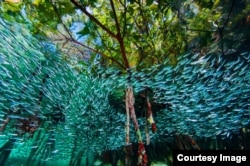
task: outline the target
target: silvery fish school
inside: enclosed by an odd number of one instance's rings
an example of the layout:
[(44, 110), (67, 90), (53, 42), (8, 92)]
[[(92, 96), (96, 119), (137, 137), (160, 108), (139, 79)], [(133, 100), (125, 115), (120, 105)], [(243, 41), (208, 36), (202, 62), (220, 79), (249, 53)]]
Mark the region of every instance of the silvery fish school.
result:
[(203, 162), (201, 161), (216, 163), (218, 158), (219, 163), (220, 162), (234, 162), (239, 163), (247, 161), (247, 157), (245, 156), (229, 156), (221, 154), (220, 153), (219, 158), (217, 155), (213, 156), (205, 156), (200, 154), (196, 156), (195, 155), (191, 156), (186, 156), (182, 154), (178, 154), (177, 157), (177, 161), (182, 162), (180, 161), (188, 162), (192, 161), (197, 162)]

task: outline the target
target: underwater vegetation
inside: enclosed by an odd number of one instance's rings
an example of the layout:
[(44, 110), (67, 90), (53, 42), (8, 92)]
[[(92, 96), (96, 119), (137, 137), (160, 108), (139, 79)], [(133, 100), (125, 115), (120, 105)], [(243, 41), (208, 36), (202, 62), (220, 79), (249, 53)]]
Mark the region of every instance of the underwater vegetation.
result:
[[(131, 76), (119, 73), (115, 68), (104, 69), (99, 63), (87, 68), (85, 72), (78, 72), (71, 64), (69, 59), (65, 60), (64, 55), (57, 51), (55, 46), (47, 41), (39, 40), (34, 37), (26, 30), (24, 25), (16, 24), (0, 19), (0, 133), (0, 161), (3, 165), (13, 158), (25, 158), (24, 164), (42, 165), (52, 161), (61, 160), (68, 165), (81, 165), (83, 159), (92, 154), (110, 150), (115, 150), (125, 146), (125, 127), (126, 121), (125, 100), (125, 92), (121, 91), (130, 85), (135, 94), (140, 94), (144, 101), (164, 106), (156, 111), (152, 104), (153, 120), (149, 119), (150, 123), (155, 125), (148, 126), (147, 132), (141, 132), (141, 140), (152, 144), (166, 141), (171, 137), (177, 134), (190, 135), (194, 137), (202, 137), (213, 138), (217, 136), (226, 138), (233, 134), (250, 125), (250, 52), (237, 52), (225, 54), (215, 53), (209, 53), (205, 55), (188, 53), (179, 56), (175, 66), (166, 60), (163, 64), (154, 66), (138, 71), (131, 69)], [(137, 104), (139, 97), (135, 97), (135, 109), (140, 130), (143, 131), (147, 124), (146, 113), (146, 104), (140, 108)], [(137, 143), (137, 136), (134, 130), (130, 130), (130, 143)], [(109, 99), (113, 97), (122, 101), (122, 105), (116, 105)], [(148, 99), (145, 94), (145, 89), (148, 89)], [(96, 73), (88, 72), (88, 68)], [(190, 137), (182, 136), (183, 140)]]

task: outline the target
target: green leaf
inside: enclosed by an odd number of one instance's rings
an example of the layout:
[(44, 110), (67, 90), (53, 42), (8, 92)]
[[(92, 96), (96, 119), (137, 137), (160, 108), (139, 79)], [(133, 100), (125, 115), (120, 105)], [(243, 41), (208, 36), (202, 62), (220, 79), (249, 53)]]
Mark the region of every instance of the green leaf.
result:
[(83, 36), (90, 34), (90, 28), (89, 30), (88, 26), (85, 26), (82, 30), (77, 33), (78, 34), (82, 35)]
[(135, 2), (135, 0), (129, 0), (129, 1), (131, 4)]
[(152, 4), (153, 2), (153, 0), (146, 0), (146, 3), (148, 6)]

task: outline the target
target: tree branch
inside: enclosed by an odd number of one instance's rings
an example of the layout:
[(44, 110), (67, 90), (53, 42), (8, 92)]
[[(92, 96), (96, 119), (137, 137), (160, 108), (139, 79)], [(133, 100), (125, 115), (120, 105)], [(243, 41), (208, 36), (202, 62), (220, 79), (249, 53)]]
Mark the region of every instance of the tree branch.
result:
[(99, 32), (98, 29), (96, 29), (97, 33), (98, 34), (100, 39), (101, 39), (102, 47), (103, 45), (106, 50), (107, 52), (108, 50), (109, 54), (112, 54), (112, 52), (111, 48), (107, 46), (105, 42), (102, 42), (105, 40), (105, 36), (104, 38)]
[(88, 16), (90, 20), (91, 20), (97, 24), (99, 26), (105, 31), (113, 38), (116, 38), (117, 40), (117, 35), (115, 34), (109, 29), (104, 25), (97, 19), (91, 14), (86, 10), (86, 8), (77, 3), (75, 0), (70, 0), (75, 6), (76, 7), (81, 10), (84, 14)]
[[(81, 10), (84, 14), (88, 16), (90, 20), (97, 24), (98, 26), (106, 32), (113, 38), (114, 38), (119, 42), (121, 53), (125, 66), (126, 69), (130, 68), (129, 63), (127, 58), (124, 44), (123, 39), (121, 35), (120, 28), (114, 6), (113, 0), (110, 0), (111, 6), (114, 13), (116, 25), (117, 30), (117, 34), (114, 33), (104, 25), (97, 19), (91, 14), (86, 10), (86, 7), (81, 5), (76, 2), (76, 0), (70, 0), (75, 6), (76, 7)], [(83, 43), (77, 42), (79, 41), (74, 41), (74, 42), (87, 48), (93, 51), (95, 50), (95, 52), (101, 54), (99, 55), (103, 55), (103, 54), (94, 49), (82, 44)], [(104, 56), (111, 59), (115, 62), (120, 66), (123, 68), (125, 67), (120, 63), (114, 59), (110, 57), (106, 56)]]
[(230, 19), (234, 5), (235, 5), (235, 0), (233, 0), (229, 11), (228, 14), (227, 18), (222, 27), (223, 29), (221, 30), (224, 30), (225, 26), (227, 26), (228, 23)]
[(128, 60), (126, 54), (125, 45), (124, 47), (123, 37), (121, 35), (120, 27), (117, 17), (114, 5), (113, 0), (110, 0), (110, 5), (111, 3), (112, 10), (114, 14), (116, 26), (117, 32), (117, 39), (120, 45), (121, 54), (125, 65), (126, 69), (129, 69), (130, 68)]
[(230, 17), (232, 13), (233, 8), (235, 3), (235, 0), (233, 0), (228, 14), (227, 18), (222, 27), (218, 26), (218, 31), (220, 35), (221, 39), (221, 51), (223, 56), (224, 54), (224, 37), (223, 32), (224, 34), (224, 29), (227, 25), (230, 19)]
[(120, 26), (118, 21), (115, 9), (113, 1), (114, 0), (110, 0), (110, 5), (111, 3), (112, 10), (114, 14), (114, 17), (117, 31), (117, 37), (120, 36), (121, 36)]
[(127, 27), (126, 23), (127, 25), (127, 20), (126, 16), (127, 12), (127, 7), (126, 0), (124, 0), (124, 5), (123, 3), (124, 9), (124, 19), (123, 32), (122, 36), (124, 37), (126, 34), (126, 25)]
[(65, 40), (68, 40), (74, 43), (90, 50), (96, 53), (101, 55), (103, 57), (107, 59), (109, 59), (113, 61), (114, 62), (123, 69), (126, 69), (126, 67), (123, 67), (125, 66), (118, 61), (112, 57), (110, 57), (99, 51), (95, 49), (83, 44), (84, 43), (79, 42), (76, 40), (72, 38), (67, 38), (69, 37), (63, 36), (67, 39)]
[[(60, 20), (62, 25), (63, 25), (64, 30), (66, 31), (69, 36), (70, 37), (68, 37), (61, 32), (59, 31), (60, 34), (66, 39), (66, 43), (65, 44), (69, 41), (70, 41), (85, 48), (87, 48), (87, 49), (92, 51), (98, 54), (99, 54), (105, 58), (109, 59), (116, 63), (119, 66), (124, 69), (126, 69), (121, 63), (113, 58), (108, 56), (97, 50), (86, 45), (85, 45), (82, 43), (74, 39), (74, 38), (69, 30), (63, 22), (60, 16), (57, 11), (57, 9), (52, 3), (53, 8)], [(73, 0), (76, 4), (77, 4), (77, 3)], [(116, 36), (115, 34), (115, 37), (117, 40)], [(109, 33), (108, 33), (109, 35), (111, 34)], [(92, 14), (91, 16), (93, 17)], [(98, 25), (100, 26), (99, 23)]]

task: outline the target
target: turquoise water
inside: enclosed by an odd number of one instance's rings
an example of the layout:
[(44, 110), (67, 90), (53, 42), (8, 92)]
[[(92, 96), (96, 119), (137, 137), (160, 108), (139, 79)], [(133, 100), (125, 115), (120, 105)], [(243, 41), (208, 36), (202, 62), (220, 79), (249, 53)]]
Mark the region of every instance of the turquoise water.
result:
[[(104, 69), (98, 64), (90, 64), (81, 73), (73, 68), (70, 57), (66, 62), (64, 55), (56, 50), (55, 46), (48, 41), (37, 39), (29, 33), (25, 26), (0, 19), (0, 132), (0, 165), (99, 165), (103, 164), (124, 165), (125, 159), (125, 124), (126, 120), (125, 109), (125, 95), (124, 91), (128, 85), (132, 86), (135, 96), (135, 109), (144, 144), (150, 139), (150, 144), (145, 147), (151, 165), (158, 162), (171, 165), (171, 152), (173, 148), (182, 149), (249, 149), (250, 101), (250, 55), (248, 51), (225, 54), (226, 55), (214, 54), (203, 55), (188, 53), (179, 56), (177, 66), (172, 66), (167, 60), (162, 64), (138, 71), (132, 69), (130, 78), (125, 74), (121, 74), (114, 68)], [(144, 92), (147, 86), (157, 130), (154, 134), (151, 130), (151, 126), (147, 126), (145, 115), (146, 110)], [(133, 166), (137, 161), (137, 139), (131, 123), (130, 130), (130, 152), (129, 157)], [(150, 138), (146, 137), (145, 126)]]

